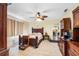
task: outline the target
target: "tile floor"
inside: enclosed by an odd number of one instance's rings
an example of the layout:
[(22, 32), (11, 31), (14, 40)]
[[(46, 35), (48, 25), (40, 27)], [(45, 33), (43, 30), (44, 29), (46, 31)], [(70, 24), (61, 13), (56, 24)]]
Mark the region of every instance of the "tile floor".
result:
[(62, 56), (57, 43), (49, 42), (48, 40), (44, 40), (44, 42), (43, 40), (37, 49), (36, 49), (32, 47), (29, 47), (24, 50), (20, 50), (18, 49), (18, 45), (15, 46), (15, 45), (10, 48), (9, 55), (12, 56)]

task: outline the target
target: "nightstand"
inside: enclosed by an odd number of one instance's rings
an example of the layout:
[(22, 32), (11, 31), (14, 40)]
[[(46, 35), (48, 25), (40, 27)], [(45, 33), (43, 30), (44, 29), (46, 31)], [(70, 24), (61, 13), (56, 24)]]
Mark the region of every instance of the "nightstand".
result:
[(44, 35), (44, 40), (49, 40), (49, 38), (50, 40), (49, 35)]

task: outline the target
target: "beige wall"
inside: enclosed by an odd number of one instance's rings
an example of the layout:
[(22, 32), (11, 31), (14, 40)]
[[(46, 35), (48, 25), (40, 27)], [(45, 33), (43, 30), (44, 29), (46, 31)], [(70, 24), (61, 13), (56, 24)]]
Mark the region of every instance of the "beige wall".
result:
[(26, 26), (27, 27), (26, 23), (27, 24), (27, 21), (25, 24), (24, 22), (16, 21), (13, 19), (9, 19), (8, 17), (7, 22), (7, 35), (8, 37), (15, 36), (22, 34), (24, 31), (24, 29), (26, 29), (27, 32), (27, 28), (26, 28), (23, 27)]
[[(43, 26), (44, 30), (44, 34), (46, 31), (50, 36), (52, 40), (52, 38), (53, 34), (52, 34), (54, 27), (58, 22), (59, 24), (59, 21), (57, 20), (45, 20), (41, 22), (35, 21), (36, 22), (32, 22), (31, 21), (30, 26), (32, 30), (32, 26), (34, 28), (42, 28)], [(30, 31), (31, 31), (31, 30), (30, 29)]]
[(72, 7), (74, 8), (71, 8), (65, 15), (64, 14), (62, 18), (70, 17), (71, 18), (72, 26), (72, 30), (73, 28), (73, 16), (72, 12), (78, 5), (79, 7), (79, 3), (77, 4), (76, 4)]
[(23, 26), (23, 34), (25, 35), (30, 34), (30, 23), (28, 22), (22, 22), (24, 23)]

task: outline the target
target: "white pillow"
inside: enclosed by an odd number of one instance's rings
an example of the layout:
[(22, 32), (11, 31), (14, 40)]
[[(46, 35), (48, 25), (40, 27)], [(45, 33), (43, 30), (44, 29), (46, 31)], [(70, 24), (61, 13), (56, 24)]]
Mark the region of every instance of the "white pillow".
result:
[(32, 34), (28, 36), (30, 37), (28, 38), (36, 38), (36, 36)]
[(36, 34), (41, 35), (43, 35), (39, 32)]

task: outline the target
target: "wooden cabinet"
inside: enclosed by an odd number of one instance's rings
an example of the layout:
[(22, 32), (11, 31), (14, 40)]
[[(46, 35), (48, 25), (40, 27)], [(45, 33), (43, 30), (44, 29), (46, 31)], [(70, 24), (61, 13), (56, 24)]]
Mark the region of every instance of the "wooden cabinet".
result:
[(5, 50), (0, 51), (0, 56), (8, 56), (9, 54), (9, 50), (7, 49), (3, 49)]
[(77, 8), (73, 10), (73, 40), (68, 42), (67, 45), (67, 51), (69, 56), (79, 56), (79, 5)]
[(73, 10), (73, 20), (74, 18), (73, 23), (74, 28), (78, 28), (79, 26), (79, 5), (77, 8)]
[[(63, 38), (63, 42), (60, 38), (60, 41), (59, 46), (62, 53), (62, 54), (66, 56), (66, 55), (71, 56), (79, 56), (79, 5), (77, 8), (73, 10), (73, 40), (71, 41), (65, 41)], [(63, 32), (66, 30), (70, 30), (71, 28), (71, 24), (70, 26), (71, 22), (68, 20), (64, 20), (69, 18), (66, 18), (62, 20), (61, 23), (63, 22), (65, 24), (63, 26), (65, 27), (61, 28), (61, 36), (63, 36)], [(62, 27), (62, 26), (61, 25), (61, 27)], [(70, 27), (70, 28), (69, 29), (69, 27)]]
[(78, 41), (79, 43), (79, 28), (73, 28), (73, 41)]
[(69, 56), (79, 56), (79, 42), (70, 41), (72, 42), (68, 42), (68, 52)]
[(79, 5), (77, 8), (73, 10), (73, 40), (75, 41), (79, 41)]
[(61, 29), (60, 27), (61, 35), (62, 37), (64, 32), (64, 31), (69, 30), (71, 30), (71, 19), (69, 18), (64, 18), (60, 21), (61, 27), (60, 25)]
[[(61, 35), (59, 36), (61, 36), (59, 41), (59, 45), (58, 43), (61, 53), (63, 54), (61, 55), (67, 56), (67, 42), (64, 38), (64, 32), (68, 30), (68, 31), (71, 30), (71, 22), (70, 18), (63, 18), (60, 23), (61, 23), (61, 27), (60, 32), (61, 30)], [(63, 38), (62, 39), (62, 37), (63, 37)]]
[(72, 29), (71, 28), (71, 19), (69, 18), (63, 18), (61, 21), (61, 29), (68, 30)]
[(1, 3), (0, 4), (0, 55), (9, 55), (5, 52), (7, 52), (7, 4), (3, 3), (5, 4)]

